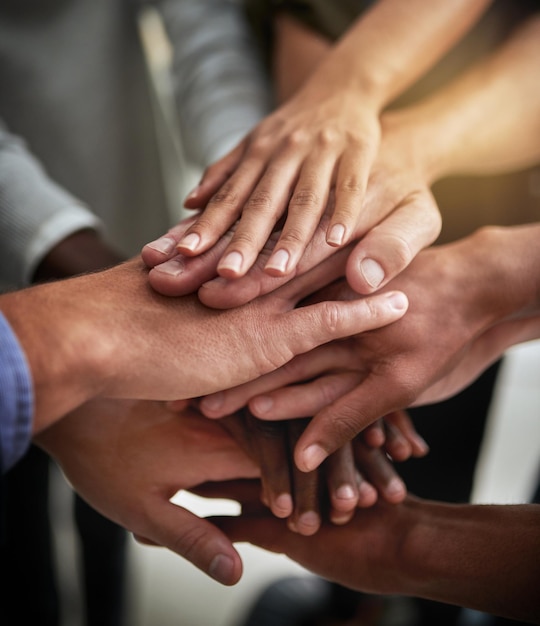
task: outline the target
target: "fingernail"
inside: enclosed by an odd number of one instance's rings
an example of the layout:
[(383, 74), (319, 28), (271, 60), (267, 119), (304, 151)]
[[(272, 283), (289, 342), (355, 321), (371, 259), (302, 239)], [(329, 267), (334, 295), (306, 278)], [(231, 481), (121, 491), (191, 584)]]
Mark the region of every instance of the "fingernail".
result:
[(182, 239), (180, 241), (177, 245), (177, 248), (183, 248), (191, 251), (195, 251), (199, 244), (201, 239), (197, 233), (190, 233)]
[(209, 288), (211, 289), (220, 287), (228, 283), (228, 280), (222, 277), (218, 277), (206, 282), (201, 285), (201, 288)]
[(342, 485), (336, 490), (335, 494), (338, 499), (350, 500), (355, 498), (355, 492), (351, 485), (345, 484), (347, 485)]
[(269, 412), (273, 406), (274, 402), (272, 398), (268, 396), (259, 396), (251, 400), (250, 404), (253, 411), (258, 414), (263, 414)]
[(422, 450), (423, 454), (427, 454), (429, 451), (429, 446), (427, 442), (418, 434), (413, 435), (413, 436), (416, 443)]
[(397, 478), (393, 478), (388, 484), (385, 490), (387, 495), (394, 496), (400, 495), (404, 494), (405, 490), (405, 486), (403, 482)]
[(241, 270), (243, 259), (242, 253), (234, 251), (229, 253), (220, 261), (218, 265), (218, 269), (227, 269), (232, 271), (235, 273), (239, 273)]
[(289, 261), (290, 257), (289, 253), (285, 249), (280, 249), (272, 254), (265, 267), (265, 269), (274, 269), (280, 272), (285, 273), (287, 269), (287, 265)]
[(209, 568), (209, 575), (219, 582), (226, 584), (230, 582), (234, 573), (234, 563), (232, 559), (225, 555), (221, 554), (214, 557), (211, 562)]
[(345, 227), (341, 224), (334, 224), (331, 229), (327, 236), (327, 244), (338, 246), (342, 244), (344, 239), (345, 233)]
[(310, 535), (315, 533), (319, 529), (321, 521), (319, 515), (313, 511), (309, 511), (304, 513), (299, 517), (296, 525), (299, 532), (304, 535)]
[(287, 517), (292, 513), (293, 507), (293, 503), (291, 495), (287, 493), (282, 493), (275, 499), (273, 508), (274, 514), (278, 517), (282, 518)]
[(333, 524), (338, 525), (343, 525), (347, 523), (352, 519), (353, 515), (352, 513), (339, 513), (331, 512), (330, 516), (330, 520)]
[(184, 269), (184, 260), (180, 257), (176, 257), (154, 267), (154, 271), (158, 271), (165, 274), (176, 277), (183, 273)]
[(364, 278), (369, 285), (373, 288), (377, 288), (382, 282), (385, 276), (384, 271), (380, 264), (376, 261), (369, 258), (364, 258), (360, 264), (360, 270)]
[(185, 201), (189, 200), (193, 198), (197, 195), (200, 188), (200, 184), (199, 184), (193, 188), (186, 197), (185, 200)]
[(206, 396), (202, 398), (200, 404), (200, 408), (203, 412), (207, 410), (210, 411), (215, 411), (219, 410), (222, 406), (224, 402), (224, 396), (223, 392), (219, 392)]
[(168, 254), (172, 252), (176, 245), (176, 241), (170, 237), (165, 236), (146, 244), (146, 246), (164, 254)]
[(303, 452), (302, 457), (304, 463), (305, 469), (304, 471), (311, 471), (316, 469), (320, 464), (327, 456), (326, 452), (320, 445), (314, 444), (305, 449)]
[(387, 295), (387, 300), (389, 304), (394, 310), (398, 311), (402, 311), (407, 308), (408, 304), (408, 300), (404, 293), (400, 292), (389, 292)]

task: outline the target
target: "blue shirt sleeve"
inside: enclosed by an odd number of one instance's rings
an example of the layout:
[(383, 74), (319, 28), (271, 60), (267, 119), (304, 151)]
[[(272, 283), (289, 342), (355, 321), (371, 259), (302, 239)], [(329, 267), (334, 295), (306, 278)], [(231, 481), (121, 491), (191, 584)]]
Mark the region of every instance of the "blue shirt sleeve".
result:
[(33, 407), (33, 395), (32, 380), (25, 355), (13, 331), (4, 316), (0, 312), (0, 460), (2, 474), (12, 467), (24, 454), (30, 444)]

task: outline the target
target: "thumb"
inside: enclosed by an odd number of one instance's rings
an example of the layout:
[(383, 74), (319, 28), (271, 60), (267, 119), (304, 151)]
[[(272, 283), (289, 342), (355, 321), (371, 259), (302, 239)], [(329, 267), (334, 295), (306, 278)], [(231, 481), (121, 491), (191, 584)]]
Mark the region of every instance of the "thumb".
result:
[(408, 300), (404, 292), (392, 291), (350, 301), (326, 301), (295, 309), (279, 318), (283, 326), (281, 330), (288, 343), (293, 355), (302, 354), (324, 343), (382, 327), (398, 320), (404, 315), (408, 307)]
[(141, 532), (135, 534), (146, 543), (152, 543), (166, 547), (189, 561), (198, 568), (215, 580), (225, 585), (232, 585), (238, 582), (242, 574), (242, 564), (240, 556), (224, 533), (209, 521), (200, 518), (184, 508), (171, 503), (165, 502), (153, 507), (151, 516), (146, 522), (146, 528)]

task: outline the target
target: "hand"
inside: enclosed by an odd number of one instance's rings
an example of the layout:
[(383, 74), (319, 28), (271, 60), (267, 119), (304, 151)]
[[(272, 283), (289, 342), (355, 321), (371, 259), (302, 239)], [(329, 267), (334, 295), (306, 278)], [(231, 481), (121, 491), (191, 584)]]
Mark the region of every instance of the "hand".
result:
[[(389, 113), (382, 117), (383, 136), (378, 155), (371, 169), (366, 193), (352, 238), (359, 241), (352, 253), (349, 264), (356, 267), (355, 289), (360, 293), (371, 293), (384, 286), (410, 263), (417, 253), (436, 239), (441, 229), (441, 218), (435, 201), (429, 189), (429, 173), (423, 169), (421, 149), (414, 140), (414, 126), (406, 114)], [(180, 224), (163, 237), (145, 246), (142, 252), (143, 261), (150, 267), (149, 282), (155, 290), (165, 295), (181, 295), (199, 289), (199, 299), (208, 306), (215, 308), (230, 308), (249, 301), (260, 295), (271, 292), (295, 275), (301, 275), (321, 262), (336, 250), (325, 244), (325, 233), (329, 226), (334, 208), (335, 196), (331, 191), (327, 209), (294, 272), (285, 276), (271, 276), (264, 270), (279, 237), (279, 232), (272, 233), (266, 242), (255, 264), (245, 276), (236, 279), (214, 278), (219, 260), (233, 237), (234, 228), (220, 239), (216, 245), (201, 256), (190, 258), (176, 252), (175, 246), (193, 222), (193, 218)]]
[[(270, 551), (284, 554), (319, 576), (349, 588), (368, 593), (405, 595), (463, 606), (517, 620), (537, 623), (540, 616), (537, 590), (540, 567), (537, 559), (531, 558), (540, 548), (540, 507), (536, 505), (456, 505), (423, 500), (410, 496), (401, 504), (391, 505), (380, 500), (374, 507), (356, 512), (355, 516), (346, 526), (324, 524), (315, 536), (307, 537), (292, 533), (283, 522), (256, 507), (257, 486), (243, 483), (227, 486), (229, 496), (243, 502), (243, 514), (239, 517), (214, 520), (234, 542), (246, 541)], [(212, 489), (202, 492), (211, 497)]]
[(163, 403), (101, 400), (86, 404), (42, 433), (35, 441), (57, 460), (74, 489), (98, 511), (147, 541), (167, 547), (190, 561), (200, 569), (223, 584), (234, 584), (241, 576), (241, 560), (228, 539), (211, 523), (170, 502), (176, 492), (205, 482), (257, 476), (258, 469), (239, 448), (229, 434), (217, 423), (204, 419), (189, 407), (180, 414), (166, 410)]
[[(289, 419), (311, 415), (315, 415), (296, 445), (295, 460), (301, 471), (312, 471), (326, 457), (380, 417), (400, 408), (415, 405), (425, 398), (424, 394), (468, 358), (469, 350), (479, 336), (523, 306), (522, 295), (516, 296), (517, 284), (510, 277), (516, 268), (509, 269), (507, 259), (499, 261), (498, 250), (505, 249), (518, 268), (528, 254), (526, 244), (533, 247), (538, 227), (525, 227), (521, 229), (484, 230), (457, 243), (424, 251), (392, 284), (408, 294), (411, 304), (407, 316), (391, 327), (325, 345), (292, 361), (282, 369), (249, 384), (202, 399), (200, 405), (202, 412), (209, 417), (220, 417), (247, 403), (254, 415), (262, 419)], [(321, 292), (318, 297), (356, 297), (344, 281)], [(526, 284), (527, 271), (525, 266), (520, 268), (521, 284)]]
[(239, 444), (261, 469), (261, 499), (278, 518), (288, 518), (289, 529), (304, 535), (312, 535), (318, 530), (322, 518), (327, 516), (334, 524), (346, 524), (352, 517), (356, 507), (369, 507), (375, 503), (379, 495), (388, 501), (394, 503), (402, 501), (406, 495), (405, 485), (395, 471), (388, 457), (402, 461), (412, 456), (424, 456), (428, 451), (427, 444), (416, 432), (410, 418), (403, 412), (394, 413), (370, 427), (352, 443), (348, 443), (331, 455), (319, 469), (306, 473), (300, 472), (293, 463), (290, 455), (308, 420), (299, 420), (270, 422), (257, 419), (246, 409), (236, 414), (224, 417), (220, 423), (232, 434)]
[(337, 337), (345, 336), (395, 321), (405, 313), (407, 303), (403, 294), (379, 295), (362, 302), (327, 302), (295, 308), (304, 297), (344, 272), (344, 257), (334, 256), (327, 265), (322, 265), (271, 295), (231, 311), (215, 311), (201, 305), (195, 295), (182, 298), (163, 298), (149, 289), (146, 272), (139, 261), (131, 261), (106, 271), (39, 286), (0, 296), (0, 307), (14, 330), (27, 356), (34, 380), (35, 402), (34, 433), (82, 403), (96, 396), (122, 398), (169, 400), (203, 395), (253, 379), (282, 365), (296, 355)]

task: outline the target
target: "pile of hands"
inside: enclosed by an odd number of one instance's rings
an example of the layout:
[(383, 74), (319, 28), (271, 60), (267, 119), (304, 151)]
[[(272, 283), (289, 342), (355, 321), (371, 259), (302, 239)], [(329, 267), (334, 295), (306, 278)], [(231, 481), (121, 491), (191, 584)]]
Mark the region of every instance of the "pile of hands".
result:
[[(269, 515), (292, 535), (315, 541), (337, 538), (333, 545), (345, 562), (352, 543), (347, 528), (368, 533), (368, 546), (374, 550), (389, 539), (404, 506), (415, 506), (392, 462), (425, 455), (429, 449), (405, 412), (407, 407), (443, 400), (465, 387), (510, 345), (537, 332), (539, 321), (534, 311), (524, 325), (526, 300), (501, 298), (495, 280), (505, 281), (505, 264), (494, 251), (524, 245), (529, 233), (512, 237), (496, 229), (482, 231), (453, 244), (429, 248), (440, 233), (441, 218), (429, 186), (445, 172), (444, 158), (439, 160), (418, 130), (414, 112), (390, 112), (380, 117), (378, 108), (336, 106), (335, 97), (319, 98), (320, 105), (307, 113), (306, 101), (314, 100), (309, 81), (305, 90), (258, 126), (238, 147), (206, 171), (199, 186), (189, 195), (185, 206), (199, 211), (142, 250), (150, 285), (157, 292), (170, 298), (195, 293), (207, 309), (241, 310), (245, 307), (303, 308), (318, 303), (353, 302), (369, 321), (346, 335), (272, 363), (272, 350), (281, 340), (269, 327), (260, 335), (269, 343), (256, 346), (268, 361), (265, 375), (230, 389), (218, 381), (219, 392), (170, 403), (95, 399), (38, 436), (38, 443), (59, 460), (69, 480), (99, 511), (132, 531), (139, 541), (169, 547), (223, 584), (235, 584), (242, 574), (241, 559), (230, 541), (236, 532), (226, 521), (201, 519), (170, 501), (180, 489), (236, 498), (244, 504), (243, 514)], [(220, 379), (226, 380), (234, 361), (230, 354)], [(335, 327), (344, 328), (336, 306)]]

